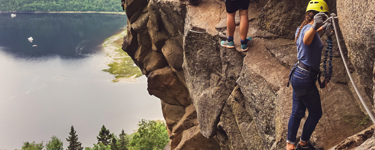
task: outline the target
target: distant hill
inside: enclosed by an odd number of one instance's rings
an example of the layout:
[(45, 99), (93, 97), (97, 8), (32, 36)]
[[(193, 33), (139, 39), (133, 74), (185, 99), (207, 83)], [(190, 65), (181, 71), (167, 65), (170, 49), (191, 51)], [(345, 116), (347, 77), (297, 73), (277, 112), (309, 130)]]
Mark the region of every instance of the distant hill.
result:
[(98, 11), (115, 12), (119, 12), (123, 11), (121, 5), (121, 0), (0, 0), (0, 11), (16, 11), (23, 12), (46, 11)]

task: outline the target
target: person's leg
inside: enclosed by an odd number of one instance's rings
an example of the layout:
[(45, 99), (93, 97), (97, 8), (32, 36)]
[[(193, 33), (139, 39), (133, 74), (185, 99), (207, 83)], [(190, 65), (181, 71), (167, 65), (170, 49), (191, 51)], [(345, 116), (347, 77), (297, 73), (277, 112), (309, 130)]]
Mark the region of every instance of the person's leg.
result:
[(237, 13), (233, 12), (235, 13), (227, 13), (227, 33), (228, 37), (232, 37), (233, 39), (235, 28), (235, 14)]
[(301, 120), (305, 115), (306, 107), (301, 98), (307, 95), (308, 93), (307, 91), (312, 88), (308, 88), (310, 87), (305, 84), (311, 79), (308, 79), (308, 73), (298, 68), (296, 68), (293, 73), (291, 77), (290, 82), (293, 88), (293, 97), (292, 112), (288, 123), (288, 127), (287, 144), (286, 149), (289, 150), (295, 148), (296, 140), (297, 142), (296, 137)]
[(296, 137), (300, 123), (301, 119), (305, 116), (305, 112), (306, 108), (305, 106), (298, 96), (297, 96), (295, 91), (293, 91), (293, 100), (292, 111), (288, 124), (288, 135), (287, 137), (288, 143), (295, 144), (296, 140)]
[(306, 143), (308, 142), (314, 130), (322, 115), (321, 101), (320, 98), (319, 92), (316, 86), (313, 87), (312, 92), (302, 98), (302, 101), (307, 108), (309, 113), (308, 117), (304, 125), (302, 134), (301, 139), (303, 141)]
[(250, 0), (239, 0), (240, 6), (240, 13), (239, 11), (240, 17), (240, 30), (241, 46), (241, 50), (245, 52), (246, 51), (248, 50), (249, 46), (253, 45), (252, 44), (252, 40), (249, 36), (247, 39), (248, 27), (249, 29), (248, 15), (248, 11)]
[(249, 26), (248, 17), (248, 9), (244, 10), (240, 10), (239, 12), (240, 18), (240, 37), (242, 41), (246, 40), (247, 35)]
[(233, 39), (235, 28), (235, 14), (238, 9), (239, 9), (237, 4), (236, 1), (227, 0), (225, 3), (226, 7), (227, 15), (227, 35), (228, 37), (226, 41), (221, 41), (221, 46), (228, 48), (235, 48)]

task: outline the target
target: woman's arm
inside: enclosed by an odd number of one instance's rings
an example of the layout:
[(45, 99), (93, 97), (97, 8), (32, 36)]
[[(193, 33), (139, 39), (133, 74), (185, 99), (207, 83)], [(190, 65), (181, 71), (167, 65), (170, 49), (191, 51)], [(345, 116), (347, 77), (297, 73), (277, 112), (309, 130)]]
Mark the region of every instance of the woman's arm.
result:
[(326, 29), (322, 26), (323, 27), (321, 27), (317, 30), (318, 32)]
[(312, 28), (309, 29), (309, 30), (305, 32), (303, 39), (303, 43), (306, 45), (310, 45), (312, 42), (316, 31)]
[(312, 26), (309, 30), (305, 32), (303, 39), (303, 43), (306, 45), (310, 45), (312, 43), (316, 30), (320, 31), (319, 29), (323, 24), (323, 20), (327, 20), (325, 19), (327, 15), (325, 15), (325, 14), (321, 12), (319, 13), (314, 16), (314, 20), (312, 20), (309, 24), (313, 25)]

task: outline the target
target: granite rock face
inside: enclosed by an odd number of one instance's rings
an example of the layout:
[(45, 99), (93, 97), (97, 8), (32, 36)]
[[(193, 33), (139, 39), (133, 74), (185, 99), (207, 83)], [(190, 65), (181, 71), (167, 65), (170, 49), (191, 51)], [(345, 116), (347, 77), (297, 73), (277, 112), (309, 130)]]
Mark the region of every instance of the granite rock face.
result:
[(340, 25), (340, 27), (348, 49), (348, 56), (353, 64), (356, 71), (355, 74), (357, 83), (361, 91), (362, 95), (364, 95), (367, 101), (371, 101), (372, 106), (374, 103), (374, 92), (373, 88), (374, 84), (373, 80), (374, 72), (373, 74), (375, 58), (375, 25), (375, 15), (373, 12), (375, 9), (375, 1), (373, 0), (355, 1), (343, 0), (337, 2), (337, 8)]
[[(272, 0), (251, 4), (249, 8), (249, 29), (248, 36), (253, 37), (254, 43), (248, 52), (239, 52), (238, 16), (236, 24), (235, 41), (236, 49), (227, 49), (220, 46), (221, 37), (226, 37), (226, 16), (225, 5), (222, 0), (204, 0), (194, 4), (187, 0), (121, 0), (128, 17), (128, 34), (124, 39), (123, 50), (129, 54), (137, 65), (148, 78), (148, 90), (150, 94), (160, 98), (164, 117), (166, 122), (170, 141), (166, 148), (174, 150), (236, 150), (240, 149), (257, 150), (281, 150), (285, 148), (288, 121), (292, 108), (292, 88), (287, 88), (288, 76), (291, 67), (296, 60), (296, 47), (293, 39), (295, 31), (303, 20), (306, 6), (308, 1), (292, 0)], [(371, 123), (359, 103), (348, 79), (344, 66), (337, 49), (337, 43), (334, 41), (333, 76), (328, 88), (320, 90), (323, 111), (323, 115), (310, 140), (317, 148), (326, 149), (336, 146), (347, 137), (351, 136), (367, 128)], [(328, 2), (331, 11), (336, 13), (336, 3), (340, 24), (339, 37), (346, 58), (350, 58), (351, 72), (361, 84), (359, 85), (370, 105), (375, 85), (373, 52), (373, 19), (372, 10), (375, 6), (370, 1), (366, 3), (355, 2), (354, 7), (365, 9), (357, 12), (349, 11), (347, 7), (350, 3), (345, 1), (333, 1)], [(366, 135), (354, 148), (370, 148), (374, 140)], [(361, 22), (365, 27), (361, 28), (360, 24), (348, 23), (363, 14), (367, 14)], [(298, 136), (300, 136), (306, 116), (302, 121)], [(350, 148), (341, 143), (341, 149)], [(363, 8), (366, 4), (372, 8)]]
[(186, 84), (184, 73), (182, 69), (183, 55), (183, 38), (185, 21), (187, 9), (186, 4), (178, 1), (168, 0), (122, 0), (123, 7), (128, 17), (128, 34), (124, 39), (123, 50), (129, 54), (142, 71), (148, 77), (148, 88), (149, 94), (160, 98), (162, 106), (163, 115), (165, 119), (169, 136), (171, 141), (166, 147), (166, 149), (200, 150), (213, 149), (219, 149), (219, 145), (214, 138), (207, 139), (201, 134), (197, 118), (196, 106), (192, 104), (191, 96)]
[[(306, 7), (309, 1), (305, 0), (270, 0), (266, 2), (258, 18), (258, 22), (262, 30), (265, 30), (283, 37), (290, 39), (294, 39), (294, 35), (297, 27), (301, 24), (304, 19), (305, 15)], [(336, 0), (330, 0), (326, 2), (329, 6), (330, 12), (336, 13)]]
[(185, 36), (184, 59), (184, 64), (183, 66), (187, 85), (194, 104), (197, 110), (198, 121), (200, 122), (201, 133), (207, 137), (212, 137), (215, 133), (217, 124), (224, 105), (230, 94), (236, 84), (235, 81), (239, 76), (242, 67), (242, 56), (237, 52), (232, 50), (219, 47), (217, 41), (219, 41), (218, 37), (214, 37), (207, 34), (202, 34), (190, 32)]

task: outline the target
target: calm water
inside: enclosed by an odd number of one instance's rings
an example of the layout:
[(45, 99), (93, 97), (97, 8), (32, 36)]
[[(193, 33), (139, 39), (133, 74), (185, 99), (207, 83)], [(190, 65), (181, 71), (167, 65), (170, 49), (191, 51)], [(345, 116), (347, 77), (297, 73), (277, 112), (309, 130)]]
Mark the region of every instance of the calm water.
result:
[[(142, 119), (162, 119), (160, 101), (156, 98), (148, 95), (145, 77), (140, 77), (137, 82), (126, 82), (112, 83), (113, 76), (101, 70), (107, 68), (108, 58), (100, 45), (105, 39), (118, 32), (126, 25), (126, 16), (122, 15), (94, 14), (17, 14), (16, 18), (11, 18), (9, 14), (0, 14), (0, 141), (0, 148), (9, 150), (20, 149), (25, 141), (47, 142), (54, 135), (63, 140), (65, 149), (68, 144), (66, 140), (71, 124), (75, 127), (80, 141), (86, 146), (90, 146), (97, 141), (96, 137), (103, 124), (112, 132), (118, 135), (123, 128), (128, 133), (132, 133), (137, 127), (137, 122)], [(34, 38), (32, 43), (28, 41), (29, 36)]]

